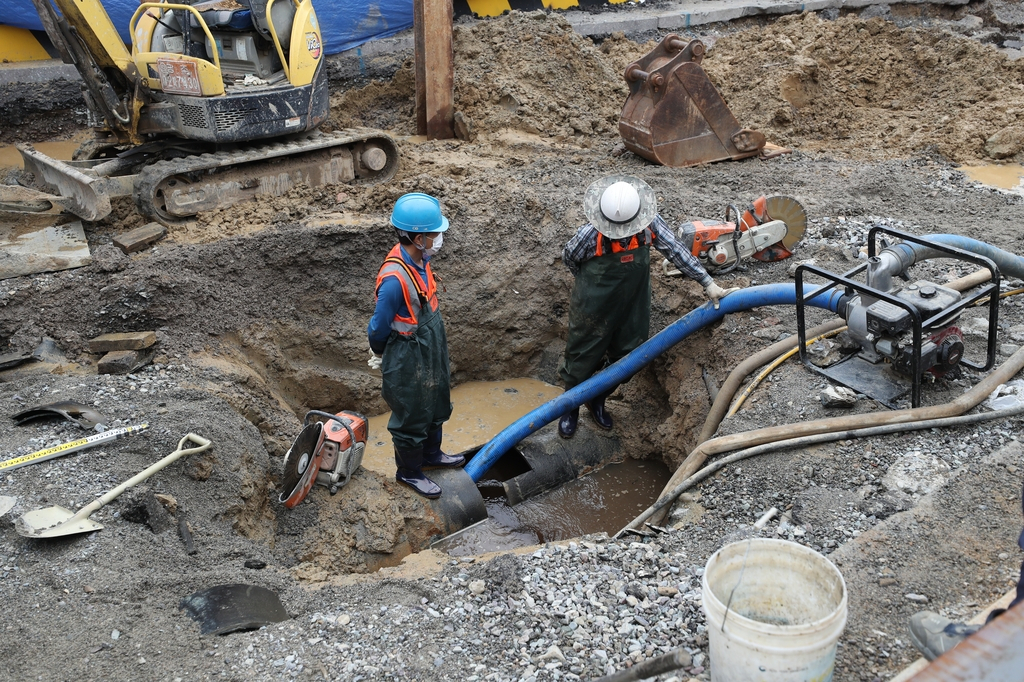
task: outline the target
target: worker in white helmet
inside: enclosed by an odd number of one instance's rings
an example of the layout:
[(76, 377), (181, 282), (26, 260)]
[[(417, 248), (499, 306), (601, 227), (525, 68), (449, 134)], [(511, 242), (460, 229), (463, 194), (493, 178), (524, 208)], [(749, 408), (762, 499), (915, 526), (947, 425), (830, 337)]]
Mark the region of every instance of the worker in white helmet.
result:
[[(567, 390), (586, 380), (601, 368), (606, 358), (609, 364), (625, 356), (648, 339), (651, 301), (650, 246), (654, 246), (684, 274), (699, 283), (718, 309), (720, 299), (739, 288), (724, 289), (716, 284), (700, 263), (676, 237), (657, 211), (657, 201), (653, 189), (640, 178), (616, 174), (590, 184), (584, 198), (584, 211), (589, 223), (581, 227), (563, 249), (563, 261), (576, 278), (570, 301), (568, 338), (559, 374)], [(596, 424), (603, 429), (612, 429), (613, 422), (604, 405), (608, 392), (586, 404)], [(579, 412), (577, 408), (561, 416), (558, 433), (564, 438), (571, 438), (577, 430)]]

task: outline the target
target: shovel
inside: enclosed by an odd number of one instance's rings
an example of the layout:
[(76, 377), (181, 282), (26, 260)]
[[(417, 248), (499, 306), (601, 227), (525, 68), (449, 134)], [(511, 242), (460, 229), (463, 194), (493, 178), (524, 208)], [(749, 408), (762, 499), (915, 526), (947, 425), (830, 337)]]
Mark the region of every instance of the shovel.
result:
[(17, 502), (17, 498), (9, 496), (4, 496), (0, 495), (0, 516), (3, 516), (8, 511), (15, 506)]
[[(211, 441), (190, 432), (178, 442), (177, 449), (169, 455), (100, 497), (76, 513), (59, 506), (54, 506), (27, 512), (16, 523), (16, 531), (23, 536), (37, 538), (50, 538), (100, 530), (104, 526), (89, 519), (90, 515), (116, 498), (129, 488), (142, 482), (183, 456), (205, 451), (211, 446)], [(187, 441), (195, 443), (198, 447), (183, 449)]]

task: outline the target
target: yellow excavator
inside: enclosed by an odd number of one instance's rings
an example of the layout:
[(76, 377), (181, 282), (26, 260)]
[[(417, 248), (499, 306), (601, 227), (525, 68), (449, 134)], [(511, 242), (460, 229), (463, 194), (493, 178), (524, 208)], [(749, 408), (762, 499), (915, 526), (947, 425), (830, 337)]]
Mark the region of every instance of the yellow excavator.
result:
[(54, 160), (26, 144), (18, 145), (25, 167), (21, 186), (0, 185), (0, 211), (29, 212), (68, 211), (93, 222), (110, 214), (112, 198), (131, 196), (142, 215), (170, 226), (185, 222), (200, 212), (233, 205), (259, 194), (281, 195), (298, 184), (317, 185), (351, 182), (384, 182), (397, 171), (398, 153), (393, 139), (381, 131), (353, 128), (328, 134), (316, 130), (329, 114), (329, 92), (321, 31), (310, 0), (207, 0), (195, 3), (142, 1), (130, 22), (131, 50), (124, 44), (99, 0), (33, 0), (47, 33), (65, 61), (75, 65), (81, 75), (95, 139), (82, 146), (73, 161)]

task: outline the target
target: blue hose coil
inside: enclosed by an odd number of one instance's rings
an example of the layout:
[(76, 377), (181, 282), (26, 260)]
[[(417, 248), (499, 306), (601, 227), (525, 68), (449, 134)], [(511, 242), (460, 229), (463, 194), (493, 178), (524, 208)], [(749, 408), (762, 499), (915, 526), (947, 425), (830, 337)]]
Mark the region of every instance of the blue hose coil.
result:
[[(507, 427), (484, 446), (465, 466), (465, 470), (473, 481), (477, 481), (508, 451), (523, 439), (569, 411), (623, 383), (660, 355), (693, 333), (722, 319), (725, 315), (767, 305), (796, 305), (796, 288), (794, 284), (772, 284), (745, 288), (722, 299), (718, 310), (709, 302), (692, 311), (667, 327), (623, 358), (575, 387), (532, 411)], [(831, 290), (804, 301), (806, 305), (836, 312), (842, 291)], [(821, 286), (804, 284), (805, 295)]]

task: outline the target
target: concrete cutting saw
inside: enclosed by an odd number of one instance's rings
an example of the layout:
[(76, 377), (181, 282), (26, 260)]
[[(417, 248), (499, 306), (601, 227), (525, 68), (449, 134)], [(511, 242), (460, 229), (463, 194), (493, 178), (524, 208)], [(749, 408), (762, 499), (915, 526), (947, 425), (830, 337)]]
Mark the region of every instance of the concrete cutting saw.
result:
[[(774, 262), (790, 257), (793, 249), (803, 236), (807, 222), (805, 209), (795, 198), (780, 195), (762, 196), (752, 202), (741, 215), (736, 206), (731, 204), (726, 208), (724, 221), (695, 221), (684, 223), (679, 229), (678, 235), (680, 240), (702, 264), (710, 274), (725, 274), (733, 270), (743, 261), (751, 258), (765, 262)], [(668, 260), (664, 260), (662, 266), (666, 275), (679, 275)]]
[[(336, 414), (313, 410), (306, 414), (303, 427), (286, 454), (284, 460), (282, 490), (278, 500), (287, 508), (294, 508), (304, 499), (315, 484), (325, 485), (333, 495), (350, 480), (351, 476), (361, 464), (368, 432), (368, 419), (357, 412), (343, 411)], [(315, 421), (315, 417), (322, 417), (325, 421)]]

